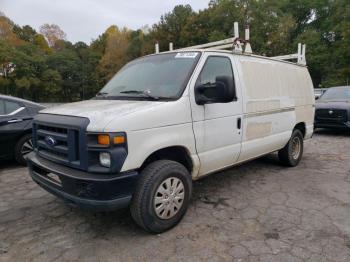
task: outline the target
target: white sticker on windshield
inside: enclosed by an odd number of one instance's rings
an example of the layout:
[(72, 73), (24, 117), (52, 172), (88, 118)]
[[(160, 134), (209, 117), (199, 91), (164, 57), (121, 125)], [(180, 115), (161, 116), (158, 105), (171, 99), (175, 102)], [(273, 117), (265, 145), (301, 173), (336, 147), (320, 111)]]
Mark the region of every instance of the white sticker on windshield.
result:
[(198, 53), (196, 52), (179, 52), (181, 53), (177, 53), (175, 57), (176, 58), (194, 58), (196, 57)]

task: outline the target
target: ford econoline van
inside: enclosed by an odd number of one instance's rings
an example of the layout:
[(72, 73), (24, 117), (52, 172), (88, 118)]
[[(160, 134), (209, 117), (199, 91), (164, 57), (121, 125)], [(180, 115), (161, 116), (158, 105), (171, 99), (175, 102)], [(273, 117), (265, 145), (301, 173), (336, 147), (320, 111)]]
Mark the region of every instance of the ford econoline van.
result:
[(123, 67), (93, 99), (59, 106), (41, 111), (34, 120), (33, 133), (34, 152), (28, 157), (29, 169), (33, 180), (46, 190), (72, 204), (96, 210), (112, 210), (129, 207), (136, 223), (149, 232), (162, 232), (176, 225), (185, 214), (191, 197), (193, 181), (209, 174), (264, 155), (277, 151), (280, 161), (291, 168), (299, 164), (303, 154), (303, 142), (313, 135), (314, 105), (313, 85), (306, 66), (276, 59), (242, 53), (209, 49), (185, 49), (150, 55), (134, 60)]

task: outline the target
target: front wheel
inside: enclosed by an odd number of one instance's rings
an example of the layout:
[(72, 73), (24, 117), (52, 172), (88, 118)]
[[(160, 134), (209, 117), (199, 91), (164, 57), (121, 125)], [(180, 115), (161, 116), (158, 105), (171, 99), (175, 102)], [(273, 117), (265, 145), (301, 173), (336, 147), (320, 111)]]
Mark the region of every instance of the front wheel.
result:
[(287, 166), (293, 167), (298, 165), (302, 157), (303, 153), (303, 135), (301, 131), (297, 129), (296, 128), (293, 132), (291, 137), (286, 146), (279, 151), (278, 153), (279, 159), (281, 163)]
[(15, 158), (18, 163), (24, 166), (26, 165), (26, 158), (25, 160), (26, 155), (33, 151), (32, 135), (30, 134), (26, 134), (19, 139), (15, 147)]
[(159, 160), (150, 164), (142, 171), (132, 200), (130, 209), (133, 218), (137, 224), (147, 231), (155, 233), (161, 233), (177, 225), (187, 211), (192, 191), (192, 179), (187, 169), (182, 165), (174, 161), (166, 160)]

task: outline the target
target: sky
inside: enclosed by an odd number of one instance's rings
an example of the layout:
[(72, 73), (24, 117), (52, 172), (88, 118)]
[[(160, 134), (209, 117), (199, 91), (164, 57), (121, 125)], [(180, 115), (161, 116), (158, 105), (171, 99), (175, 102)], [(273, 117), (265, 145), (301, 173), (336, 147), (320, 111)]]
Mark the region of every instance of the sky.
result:
[(22, 26), (28, 24), (38, 31), (40, 26), (45, 23), (56, 24), (67, 34), (67, 40), (72, 42), (83, 41), (89, 44), (93, 38), (94, 40), (107, 29), (110, 25), (125, 26), (131, 29), (138, 29), (145, 25), (151, 25), (159, 21), (161, 15), (172, 10), (175, 5), (180, 4), (190, 4), (195, 11), (206, 8), (210, 0), (120, 0), (0, 0), (0, 10), (8, 17), (17, 24)]

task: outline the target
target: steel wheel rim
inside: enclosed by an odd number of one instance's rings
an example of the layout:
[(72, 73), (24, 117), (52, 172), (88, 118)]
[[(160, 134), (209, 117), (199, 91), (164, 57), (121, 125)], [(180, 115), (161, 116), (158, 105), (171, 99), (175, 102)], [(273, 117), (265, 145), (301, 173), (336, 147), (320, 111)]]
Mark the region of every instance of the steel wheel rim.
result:
[(157, 216), (161, 219), (170, 219), (174, 217), (178, 213), (182, 206), (184, 201), (185, 195), (185, 191), (183, 182), (179, 179), (175, 177), (170, 177), (163, 181), (158, 187), (154, 196), (154, 209)]
[(299, 158), (300, 153), (301, 149), (301, 142), (299, 137), (294, 137), (292, 141), (292, 156), (294, 160), (295, 158), (295, 160)]
[(33, 151), (33, 146), (32, 139), (27, 140), (25, 143), (24, 142), (21, 148), (21, 155), (24, 156)]

